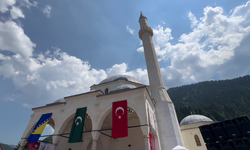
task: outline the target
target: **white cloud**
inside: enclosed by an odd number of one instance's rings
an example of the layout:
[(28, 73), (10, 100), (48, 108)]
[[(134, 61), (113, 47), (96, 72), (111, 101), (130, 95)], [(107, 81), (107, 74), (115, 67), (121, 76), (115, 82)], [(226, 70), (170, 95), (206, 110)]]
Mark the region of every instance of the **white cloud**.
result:
[[(28, 57), (32, 56), (33, 48), (36, 46), (24, 32), (23, 29), (14, 22), (12, 21), (8, 21), (4, 22), (0, 22), (0, 51), (6, 50), (20, 55), (23, 57)], [(16, 57), (19, 57), (17, 54)]]
[(132, 76), (136, 78), (140, 81), (145, 84), (148, 84), (148, 80), (147, 71), (145, 68), (144, 70), (140, 68), (130, 71), (126, 71), (128, 70), (128, 68), (127, 64), (123, 63), (121, 64), (116, 64), (111, 67), (112, 68), (107, 69), (106, 74), (107, 72), (107, 76), (120, 75), (128, 75)]
[[(204, 8), (204, 17), (197, 20), (194, 14), (191, 11), (188, 15), (191, 21), (192, 32), (183, 34), (179, 37), (179, 43), (173, 45), (169, 42), (172, 38), (171, 33), (171, 29), (160, 26), (154, 29), (154, 36), (153, 38), (157, 55), (160, 60), (170, 62), (170, 66), (162, 68), (163, 77), (167, 87), (169, 87), (191, 83), (214, 78), (216, 76), (222, 79), (245, 75), (250, 71), (250, 44), (246, 41), (250, 41), (250, 0), (245, 5), (239, 6), (232, 10), (231, 15), (227, 15), (223, 13), (223, 7), (208, 7)], [(138, 47), (137, 52), (143, 52), (143, 47)]]
[(10, 10), (10, 12), (12, 19), (16, 19), (20, 17), (21, 18), (25, 18), (25, 17), (20, 8), (13, 6), (12, 7)]
[(28, 0), (20, 0), (17, 2), (19, 2), (21, 6), (23, 6), (27, 8), (33, 7), (37, 7), (38, 3), (37, 1), (33, 1), (33, 3), (32, 3)]
[(144, 52), (144, 50), (143, 45), (141, 48), (140, 46), (137, 50), (137, 52)]
[(47, 133), (49, 134), (53, 134), (54, 132), (54, 130), (48, 123), (45, 127), (45, 131), (49, 132)]
[(193, 15), (190, 11), (188, 15), (188, 16), (191, 21), (191, 26), (192, 28), (196, 26), (198, 24), (198, 20), (197, 22), (195, 15), (194, 17), (194, 13)]
[[(24, 103), (28, 104), (32, 107), (39, 104), (39, 105), (51, 102), (61, 97), (84, 92), (89, 91), (89, 88), (92, 84), (97, 83), (107, 77), (107, 76), (104, 70), (100, 70), (92, 69), (88, 62), (85, 62), (73, 56), (69, 56), (66, 52), (61, 52), (59, 48), (54, 48), (54, 52), (52, 54), (48, 53), (44, 54), (40, 54), (36, 57), (25, 58), (18, 54), (7, 56), (1, 55), (0, 75), (2, 75), (7, 78), (11, 78), (16, 88), (21, 94), (15, 97), (15, 102), (20, 100)], [(13, 98), (11, 94), (9, 98)], [(28, 105), (22, 105), (26, 107)]]
[(0, 12), (5, 13), (7, 10), (8, 12), (8, 7), (13, 5), (17, 2), (14, 0), (0, 0)]
[[(153, 28), (154, 35), (153, 38), (155, 49), (156, 53), (161, 56), (163, 57), (159, 59), (160, 60), (162, 60), (162, 58), (165, 57), (166, 53), (169, 52), (169, 47), (172, 45), (168, 42), (173, 39), (173, 38), (171, 34), (171, 29), (169, 28), (165, 28), (165, 29), (160, 25), (159, 25), (155, 28)], [(138, 52), (144, 52), (143, 46), (142, 46), (137, 49)]]
[(127, 31), (131, 34), (135, 34), (134, 33), (135, 30), (132, 29), (128, 26), (126, 26)]
[[(213, 78), (218, 75), (221, 79), (244, 75), (250, 70), (250, 48), (249, 44), (250, 34), (250, 25), (248, 21), (249, 16), (248, 12), (249, 2), (246, 5), (238, 7), (232, 11), (232, 15), (227, 16), (223, 14), (223, 9), (219, 7), (206, 7), (204, 10), (204, 16), (197, 21), (191, 32), (180, 36), (179, 43), (173, 45), (169, 42), (173, 39), (170, 28), (165, 28), (159, 25), (154, 30), (154, 41), (156, 52), (162, 62), (167, 61), (171, 65), (161, 68), (162, 74), (166, 87), (171, 87)], [(53, 48), (49, 51), (37, 55), (32, 53), (35, 45), (24, 32), (22, 28), (12, 21), (0, 22), (0, 50), (11, 51), (13, 55), (6, 55), (0, 52), (0, 75), (6, 78), (12, 79), (17, 92), (14, 96), (12, 92), (6, 99), (18, 101), (25, 107), (31, 107), (43, 105), (54, 101), (59, 98), (88, 91), (90, 86), (99, 82), (108, 76), (120, 74), (125, 74), (133, 76), (139, 79), (143, 84), (148, 84), (147, 70), (139, 68), (134, 70), (129, 70), (127, 63), (116, 64), (107, 70), (90, 68), (92, 67), (87, 61), (83, 61), (62, 51), (58, 48)], [(144, 51), (141, 46), (137, 51)], [(192, 19), (196, 18), (193, 14)]]
[(51, 14), (52, 8), (52, 6), (48, 5), (47, 4), (43, 10), (42, 10), (45, 15), (49, 18)]
[(28, 108), (30, 108), (30, 105), (26, 103), (23, 103), (22, 106)]

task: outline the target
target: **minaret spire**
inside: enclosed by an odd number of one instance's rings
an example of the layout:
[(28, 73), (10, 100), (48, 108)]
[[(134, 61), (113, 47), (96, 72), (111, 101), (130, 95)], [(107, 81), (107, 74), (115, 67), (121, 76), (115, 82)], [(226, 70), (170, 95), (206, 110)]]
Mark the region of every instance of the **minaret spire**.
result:
[(143, 14), (141, 10), (140, 12), (140, 18), (146, 18), (147, 19)]
[(147, 68), (151, 92), (151, 98), (156, 102), (155, 107), (157, 119), (159, 137), (161, 150), (170, 150), (174, 148), (175, 146), (179, 145), (184, 146), (183, 140), (181, 134), (180, 129), (175, 110), (174, 105), (171, 100), (165, 88), (158, 61), (155, 50), (152, 38), (153, 34), (153, 30), (148, 26), (147, 19), (141, 12), (140, 18), (139, 19), (140, 27), (139, 36), (143, 43), (145, 57)]

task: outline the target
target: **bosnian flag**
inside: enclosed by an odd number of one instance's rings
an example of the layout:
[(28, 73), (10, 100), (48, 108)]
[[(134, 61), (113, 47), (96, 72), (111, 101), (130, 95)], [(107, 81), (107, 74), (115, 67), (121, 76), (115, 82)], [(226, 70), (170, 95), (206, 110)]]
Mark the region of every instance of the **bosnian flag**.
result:
[(127, 100), (122, 100), (124, 101), (113, 102), (112, 111), (112, 138), (120, 138), (127, 137), (128, 135), (128, 126), (127, 109)]
[(48, 113), (50, 114), (43, 114), (38, 122), (34, 128), (32, 132), (29, 137), (28, 136), (27, 142), (32, 143), (37, 143), (44, 129), (52, 115), (52, 113)]

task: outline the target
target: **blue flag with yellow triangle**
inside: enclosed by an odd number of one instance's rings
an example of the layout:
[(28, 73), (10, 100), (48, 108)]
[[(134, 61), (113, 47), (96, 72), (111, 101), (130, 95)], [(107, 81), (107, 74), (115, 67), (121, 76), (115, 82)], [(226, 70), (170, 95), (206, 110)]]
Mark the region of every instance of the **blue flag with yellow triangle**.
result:
[(38, 140), (40, 137), (44, 129), (52, 115), (52, 113), (48, 113), (50, 114), (43, 114), (38, 122), (34, 128), (32, 132), (29, 137), (28, 136), (27, 142), (31, 143), (35, 143), (39, 141)]

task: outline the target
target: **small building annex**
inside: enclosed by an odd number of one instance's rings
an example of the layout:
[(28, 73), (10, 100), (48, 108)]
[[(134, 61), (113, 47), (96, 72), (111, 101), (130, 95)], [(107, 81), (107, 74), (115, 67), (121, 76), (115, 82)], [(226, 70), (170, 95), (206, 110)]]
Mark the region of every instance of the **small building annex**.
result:
[(197, 115), (190, 115), (184, 118), (180, 123), (181, 132), (184, 142), (185, 146), (190, 150), (207, 150), (207, 148), (200, 131), (199, 126), (206, 125), (207, 125), (215, 122), (209, 118), (205, 116), (196, 114)]

